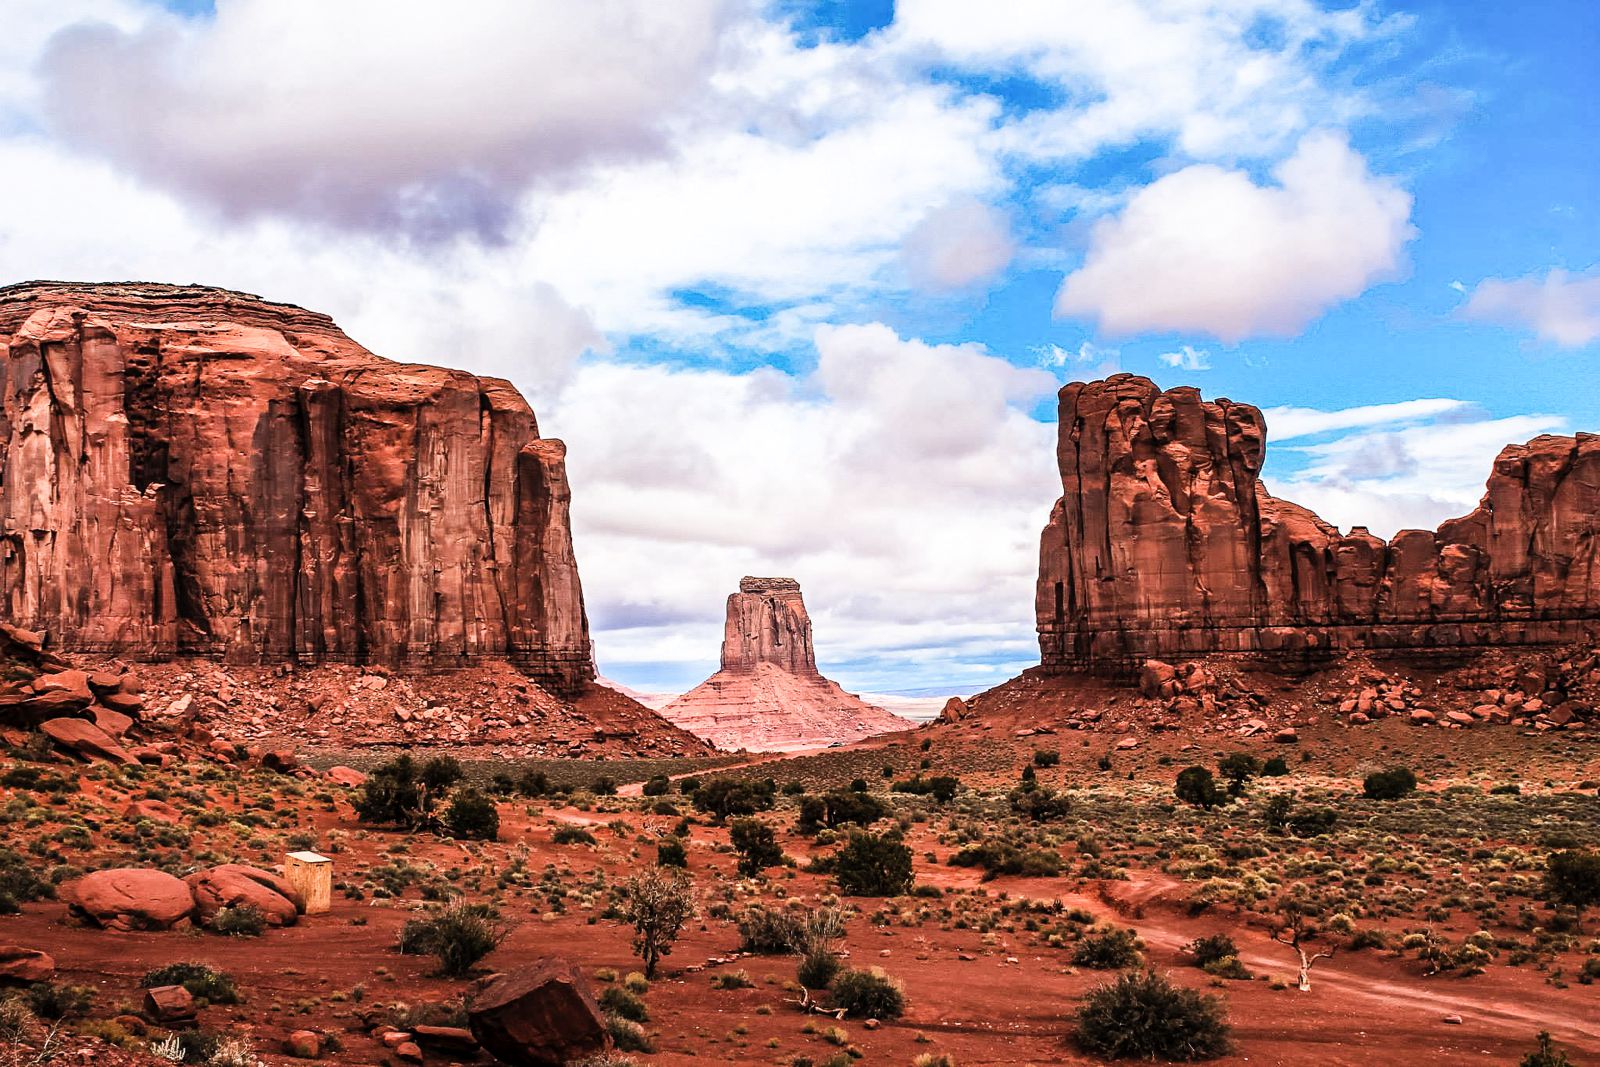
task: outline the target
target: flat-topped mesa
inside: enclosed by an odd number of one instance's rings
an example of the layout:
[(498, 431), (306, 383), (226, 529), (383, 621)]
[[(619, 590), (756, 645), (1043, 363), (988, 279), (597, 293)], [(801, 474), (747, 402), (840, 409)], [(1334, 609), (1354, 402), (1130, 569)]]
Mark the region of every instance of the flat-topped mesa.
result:
[(728, 596), (724, 639), (721, 652), (721, 666), (723, 671), (750, 672), (759, 663), (772, 664), (799, 676), (820, 676), (816, 667), (810, 620), (804, 604), (798, 582), (788, 578), (747, 577), (740, 580), (740, 592)]
[(0, 289), (0, 619), (50, 633), (55, 648), (153, 659), (195, 653), (241, 663), (328, 661), (426, 667), (459, 665), (487, 657), (508, 659), (557, 692), (575, 692), (595, 673), (568, 522), (569, 495), (562, 442), (540, 438), (534, 413), (510, 383), (431, 366), (396, 364), (361, 348), (325, 316), (242, 293), (200, 286), (34, 282)]
[(659, 713), (673, 724), (725, 750), (784, 751), (812, 748), (910, 728), (910, 723), (847, 692), (817, 671), (810, 622), (797, 581), (787, 578), (744, 577), (739, 592), (729, 595), (720, 670), (706, 681), (663, 707)]
[(1347, 536), (1303, 507), (1271, 496), (1258, 479), (1265, 453), (1266, 425), (1259, 409), (1225, 400), (1205, 402), (1193, 387), (1162, 391), (1148, 379), (1121, 373), (1103, 381), (1070, 384), (1060, 391), (1058, 461), (1064, 490), (1042, 535), (1036, 612), (1045, 670), (1088, 668), (1125, 672), (1145, 659), (1214, 653), (1260, 653), (1295, 662), (1346, 649), (1426, 651), (1574, 641), (1600, 633), (1600, 438), (1543, 436), (1500, 452), (1479, 508), (1432, 531), (1404, 530), (1387, 543), (1356, 526)]

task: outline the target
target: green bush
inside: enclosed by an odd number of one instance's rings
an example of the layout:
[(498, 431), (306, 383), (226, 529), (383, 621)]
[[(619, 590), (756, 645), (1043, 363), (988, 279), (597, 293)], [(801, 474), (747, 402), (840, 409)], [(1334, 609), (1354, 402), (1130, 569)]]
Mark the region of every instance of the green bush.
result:
[(141, 987), (148, 988), (171, 985), (182, 985), (194, 998), (213, 1004), (237, 1004), (240, 1000), (234, 981), (231, 977), (204, 964), (190, 962), (170, 964), (148, 971), (140, 983)]
[(666, 774), (657, 774), (648, 778), (643, 784), (641, 788), (642, 795), (648, 797), (656, 797), (668, 794), (671, 789), (671, 780)]
[(257, 937), (264, 933), (267, 926), (267, 920), (262, 911), (253, 905), (247, 903), (226, 906), (218, 910), (211, 919), (209, 926), (214, 932), (235, 937)]
[(591, 833), (583, 827), (571, 824), (562, 824), (555, 829), (552, 834), (552, 842), (558, 845), (579, 844), (592, 845), (596, 843), (595, 839)]
[(358, 819), (363, 822), (398, 826), (411, 830), (431, 827), (435, 820), (434, 811), (438, 801), (463, 775), (460, 763), (449, 757), (434, 757), (419, 765), (408, 755), (401, 755), (394, 760), (373, 770), (362, 787), (362, 795), (356, 806)]
[(1257, 758), (1246, 753), (1232, 753), (1219, 762), (1218, 771), (1228, 783), (1227, 791), (1230, 796), (1237, 797), (1242, 796), (1246, 790), (1249, 780), (1261, 774), (1262, 770), (1261, 762)]
[(48, 1020), (58, 1020), (81, 1017), (89, 1011), (95, 995), (94, 989), (84, 986), (58, 985), (48, 982), (36, 982), (28, 987), (24, 995), (29, 1009), (40, 1018)]
[(35, 874), (33, 862), (27, 857), (8, 848), (0, 848), (0, 915), (20, 912), (20, 904), (52, 896), (52, 887)]
[(800, 917), (789, 911), (752, 906), (741, 915), (737, 923), (741, 937), (741, 951), (765, 955), (779, 955), (794, 952), (801, 939), (802, 923)]
[(654, 1053), (655, 1046), (641, 1026), (637, 1023), (613, 1013), (608, 1013), (605, 1017), (607, 1029), (617, 1049), (624, 1052)]
[(656, 865), (660, 867), (687, 868), (686, 850), (682, 839), (674, 836), (661, 839), (657, 844), (657, 856)]
[(735, 816), (747, 816), (773, 808), (776, 791), (775, 783), (770, 779), (755, 781), (727, 778), (716, 778), (699, 787), (693, 794), (693, 802), (697, 810), (710, 814), (719, 820)]
[(1264, 763), (1261, 772), (1263, 776), (1272, 777), (1278, 777), (1285, 776), (1290, 772), (1286, 760), (1281, 756), (1273, 756)]
[(780, 865), (783, 861), (783, 854), (776, 841), (773, 829), (757, 818), (735, 818), (731, 824), (731, 845), (739, 856), (738, 872), (745, 877), (756, 877), (767, 868)]
[(1575, 1067), (1564, 1052), (1555, 1048), (1549, 1033), (1542, 1031), (1537, 1036), (1537, 1048), (1523, 1057), (1518, 1067)]
[(1075, 943), (1071, 959), (1074, 965), (1103, 970), (1126, 968), (1137, 965), (1141, 960), (1139, 940), (1135, 931), (1104, 924), (1087, 932)]
[(600, 1006), (607, 1012), (636, 1023), (642, 1023), (649, 1020), (648, 1009), (642, 997), (621, 986), (614, 985), (604, 988), (598, 999)]
[(1008, 795), (1008, 803), (1013, 812), (1038, 823), (1060, 820), (1068, 816), (1071, 810), (1071, 802), (1069, 798), (1048, 788), (1025, 784), (1014, 789)]
[(1372, 773), (1364, 779), (1363, 788), (1364, 795), (1369, 799), (1378, 800), (1391, 800), (1400, 798), (1414, 791), (1417, 786), (1416, 776), (1409, 768), (1398, 767)]
[(1226, 795), (1217, 786), (1212, 772), (1205, 767), (1191, 766), (1180, 772), (1176, 780), (1175, 793), (1179, 800), (1208, 811), (1226, 802)]
[(1573, 907), (1580, 915), (1584, 909), (1600, 903), (1600, 853), (1582, 850), (1568, 849), (1550, 854), (1547, 858), (1543, 883), (1546, 894), (1553, 902)]
[(1033, 766), (1040, 768), (1047, 768), (1057, 766), (1060, 762), (1060, 754), (1058, 750), (1038, 749), (1033, 752), (1032, 761)]
[(1214, 1059), (1229, 1051), (1229, 1029), (1220, 1000), (1176, 985), (1151, 971), (1129, 971), (1112, 982), (1089, 991), (1077, 1015), (1076, 1041), (1084, 1051), (1103, 1058), (1187, 1061)]
[(819, 797), (807, 797), (801, 803), (797, 829), (804, 833), (814, 833), (821, 828), (836, 829), (850, 823), (865, 828), (885, 817), (889, 811), (884, 803), (870, 794), (851, 790), (833, 790)]
[(1252, 976), (1239, 959), (1237, 947), (1229, 935), (1219, 933), (1197, 939), (1185, 947), (1194, 956), (1196, 965), (1209, 974), (1223, 978), (1248, 979)]
[(495, 802), (475, 789), (467, 788), (456, 791), (444, 816), (444, 825), (450, 836), (461, 839), (496, 840), (499, 828), (499, 817)]
[(911, 850), (896, 833), (879, 834), (857, 830), (850, 833), (848, 841), (833, 859), (833, 872), (842, 892), (849, 895), (864, 896), (893, 896), (907, 892), (911, 887), (913, 878)]
[(890, 1019), (898, 1018), (904, 1013), (905, 999), (901, 984), (879, 970), (850, 969), (836, 975), (831, 984), (830, 989), (833, 1005), (845, 1011), (847, 1016), (855, 1018)]
[(440, 962), (439, 973), (447, 977), (465, 977), (482, 958), (499, 946), (507, 934), (493, 905), (467, 902), (458, 898), (438, 909), (429, 918), (406, 921), (400, 933), (397, 948), (405, 955), (434, 955)]
[(516, 779), (516, 792), (525, 797), (537, 797), (547, 795), (550, 791), (550, 783), (548, 777), (544, 772), (527, 769)]
[(1004, 875), (1031, 877), (1057, 877), (1061, 871), (1062, 861), (1058, 852), (1030, 848), (1023, 850), (1007, 842), (990, 841), (977, 845), (969, 846), (953, 854), (948, 861), (950, 865), (961, 867), (981, 867), (985, 872), (985, 880)]

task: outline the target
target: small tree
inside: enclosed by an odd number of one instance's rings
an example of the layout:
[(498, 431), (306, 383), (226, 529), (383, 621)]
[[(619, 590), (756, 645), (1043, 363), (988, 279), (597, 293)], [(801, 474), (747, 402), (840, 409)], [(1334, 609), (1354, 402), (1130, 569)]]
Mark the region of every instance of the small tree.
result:
[(1213, 1059), (1229, 1051), (1229, 1027), (1219, 999), (1179, 986), (1152, 971), (1126, 971), (1113, 982), (1090, 990), (1077, 1014), (1077, 1042), (1086, 1052), (1108, 1059), (1131, 1059), (1189, 1061)]
[(1184, 802), (1208, 811), (1225, 802), (1225, 795), (1217, 786), (1212, 772), (1205, 767), (1191, 766), (1180, 772), (1177, 778), (1175, 789), (1176, 796)]
[(770, 779), (755, 781), (727, 778), (716, 778), (699, 787), (693, 794), (693, 802), (697, 810), (710, 814), (719, 820), (735, 816), (746, 816), (772, 809), (776, 792), (775, 783)]
[(1227, 793), (1233, 797), (1240, 797), (1245, 793), (1249, 780), (1261, 774), (1261, 762), (1255, 757), (1245, 753), (1234, 753), (1224, 758), (1218, 765), (1218, 771), (1227, 782)]
[(457, 791), (444, 815), (444, 825), (452, 837), (467, 839), (496, 840), (500, 821), (494, 801), (475, 789), (462, 789)]
[(1552, 853), (1547, 859), (1544, 880), (1544, 888), (1547, 895), (1553, 902), (1573, 907), (1581, 924), (1582, 910), (1600, 903), (1600, 853), (1590, 851), (1569, 849)]
[(1320, 932), (1314, 920), (1313, 908), (1304, 901), (1292, 898), (1280, 903), (1278, 908), (1279, 928), (1272, 934), (1275, 940), (1294, 949), (1300, 960), (1298, 987), (1301, 992), (1311, 991), (1309, 973), (1317, 960), (1334, 957), (1337, 948), (1329, 946), (1326, 951), (1308, 953), (1305, 944), (1315, 938)]
[(657, 867), (687, 868), (687, 863), (686, 851), (682, 839), (675, 836), (662, 838), (657, 844)]
[(1363, 793), (1368, 799), (1381, 800), (1389, 800), (1398, 799), (1414, 791), (1417, 785), (1416, 775), (1408, 768), (1396, 767), (1370, 774), (1363, 780)]
[(1537, 1037), (1537, 1049), (1525, 1055), (1519, 1063), (1519, 1067), (1575, 1067), (1564, 1052), (1555, 1048), (1549, 1033), (1542, 1030)]
[(774, 830), (760, 820), (753, 818), (737, 818), (731, 823), (731, 844), (740, 857), (738, 865), (739, 873), (747, 877), (758, 876), (764, 869), (779, 865), (783, 862), (783, 852), (777, 845)]
[(427, 829), (436, 825), (435, 809), (439, 800), (463, 775), (460, 764), (450, 757), (434, 757), (419, 765), (408, 755), (401, 755), (394, 760), (375, 769), (364, 784), (362, 796), (356, 806), (359, 821), (403, 826), (407, 830)]
[(670, 954), (672, 946), (695, 911), (693, 883), (684, 871), (657, 867), (634, 877), (625, 884), (624, 917), (632, 924), (635, 932), (633, 948), (644, 964), (646, 978), (654, 978), (660, 957)]
[(897, 833), (876, 834), (865, 831), (852, 831), (847, 843), (834, 857), (834, 871), (841, 891), (848, 895), (867, 896), (895, 896), (910, 890), (913, 878), (911, 849), (905, 845)]

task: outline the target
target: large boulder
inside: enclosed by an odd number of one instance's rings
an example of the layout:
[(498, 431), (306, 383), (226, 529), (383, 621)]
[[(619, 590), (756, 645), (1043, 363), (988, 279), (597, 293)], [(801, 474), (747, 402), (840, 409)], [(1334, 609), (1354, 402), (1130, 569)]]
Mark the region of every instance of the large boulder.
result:
[(470, 1031), (484, 1050), (511, 1067), (554, 1067), (601, 1052), (609, 1043), (608, 1033), (598, 1005), (584, 977), (573, 963), (560, 957), (548, 957), (486, 980), (467, 1005)]
[(112, 736), (94, 723), (84, 719), (68, 718), (57, 718), (42, 723), (40, 729), (60, 747), (87, 759), (103, 759), (128, 765), (136, 765), (139, 761)]
[(0, 945), (0, 982), (10, 982), (27, 983), (47, 981), (53, 977), (56, 967), (54, 959), (44, 951), (11, 945)]
[(240, 864), (224, 864), (190, 875), (186, 880), (193, 893), (201, 922), (208, 923), (223, 907), (249, 905), (260, 911), (270, 926), (292, 926), (305, 909), (303, 898), (285, 879), (271, 872)]
[(67, 885), (61, 893), (72, 916), (111, 930), (161, 930), (187, 926), (195, 908), (194, 894), (183, 880), (158, 870), (142, 868), (117, 868), (93, 872)]
[(74, 716), (90, 705), (87, 697), (61, 690), (41, 692), (0, 693), (0, 723), (32, 729), (51, 719)]

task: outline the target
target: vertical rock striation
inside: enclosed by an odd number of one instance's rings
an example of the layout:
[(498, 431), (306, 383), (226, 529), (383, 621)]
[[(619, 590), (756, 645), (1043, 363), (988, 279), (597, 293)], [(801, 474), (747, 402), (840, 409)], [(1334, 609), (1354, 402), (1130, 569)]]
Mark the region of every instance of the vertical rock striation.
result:
[(152, 658), (201, 653), (236, 663), (341, 662), (403, 666), (454, 666), (489, 657), (510, 659), (558, 692), (575, 692), (595, 675), (568, 522), (569, 495), (561, 442), (540, 438), (534, 414), (509, 383), (441, 368), (391, 363), (350, 341), (327, 316), (215, 288), (145, 284), (81, 285), (39, 282), (0, 288), (0, 619), (48, 633), (59, 649)]
[(1126, 671), (1146, 658), (1246, 651), (1299, 660), (1345, 649), (1435, 650), (1570, 641), (1600, 632), (1600, 438), (1543, 436), (1500, 452), (1478, 509), (1433, 531), (1405, 530), (1386, 543), (1359, 526), (1344, 535), (1304, 507), (1271, 496), (1259, 480), (1267, 427), (1259, 409), (1225, 400), (1205, 402), (1193, 387), (1162, 391), (1146, 378), (1121, 373), (1103, 381), (1070, 384), (1060, 392), (1058, 460), (1064, 490), (1042, 535), (1036, 610), (1043, 664), (1048, 671), (1087, 667)]
[(845, 691), (817, 671), (811, 625), (798, 583), (792, 579), (744, 577), (739, 592), (729, 595), (720, 670), (705, 682), (666, 705), (659, 714), (674, 724), (724, 750), (787, 751), (822, 746), (910, 728), (912, 724)]

